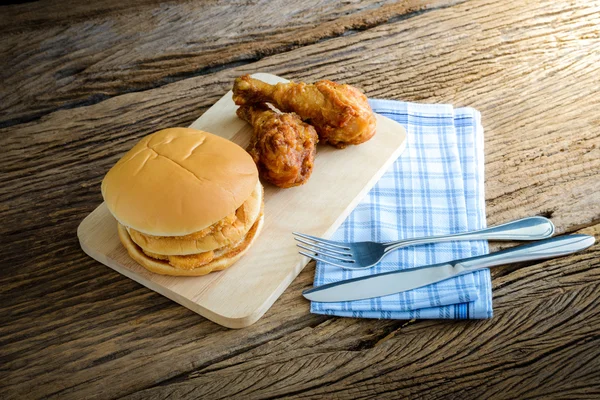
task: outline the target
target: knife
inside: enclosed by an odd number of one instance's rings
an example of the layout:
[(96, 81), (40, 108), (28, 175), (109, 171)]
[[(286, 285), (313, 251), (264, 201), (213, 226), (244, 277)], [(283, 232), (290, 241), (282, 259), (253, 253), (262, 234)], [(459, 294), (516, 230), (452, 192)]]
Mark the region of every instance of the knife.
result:
[(545, 259), (562, 256), (586, 249), (594, 244), (596, 239), (592, 236), (577, 234), (552, 238), (484, 255), (415, 268), (378, 274), (341, 281), (316, 287), (303, 292), (303, 296), (309, 300), (320, 302), (334, 302), (360, 300), (389, 295), (417, 288), (485, 268), (511, 263)]

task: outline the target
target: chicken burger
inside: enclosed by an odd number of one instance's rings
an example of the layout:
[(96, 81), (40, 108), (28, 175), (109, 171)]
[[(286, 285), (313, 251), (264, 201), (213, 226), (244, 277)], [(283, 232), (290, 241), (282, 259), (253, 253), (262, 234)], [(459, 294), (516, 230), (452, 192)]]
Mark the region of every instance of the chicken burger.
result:
[(116, 163), (109, 171), (102, 182), (102, 194), (109, 210), (117, 220), (119, 237), (132, 259), (153, 272), (166, 275), (196, 276), (227, 268), (241, 258), (259, 234), (263, 221), (263, 189), (259, 181), (255, 163), (245, 150), (232, 142), (210, 133), (188, 128), (170, 128), (146, 136)]

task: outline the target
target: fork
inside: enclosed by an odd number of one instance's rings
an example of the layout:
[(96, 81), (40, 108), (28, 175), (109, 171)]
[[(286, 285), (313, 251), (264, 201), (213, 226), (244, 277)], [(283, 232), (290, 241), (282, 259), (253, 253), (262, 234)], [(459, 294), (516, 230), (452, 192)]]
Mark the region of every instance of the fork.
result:
[(553, 223), (547, 218), (537, 216), (517, 220), (485, 229), (454, 234), (416, 238), (382, 243), (368, 241), (351, 243), (347, 243), (328, 240), (296, 232), (293, 233), (295, 240), (299, 242), (297, 246), (306, 251), (299, 251), (300, 254), (318, 261), (346, 269), (366, 269), (375, 265), (390, 252), (403, 247), (429, 243), (434, 243), (463, 240), (529, 241), (547, 238), (552, 236), (555, 229)]

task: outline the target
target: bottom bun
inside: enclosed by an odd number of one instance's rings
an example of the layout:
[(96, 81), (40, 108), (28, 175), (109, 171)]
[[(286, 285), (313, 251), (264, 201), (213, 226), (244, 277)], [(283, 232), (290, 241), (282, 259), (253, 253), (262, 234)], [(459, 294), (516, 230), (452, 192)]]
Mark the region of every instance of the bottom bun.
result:
[(150, 271), (159, 274), (177, 276), (198, 276), (205, 275), (213, 271), (217, 271), (226, 269), (240, 259), (247, 251), (254, 242), (261, 230), (263, 225), (263, 215), (260, 215), (243, 240), (240, 244), (221, 256), (213, 260), (209, 263), (193, 269), (184, 269), (171, 266), (168, 262), (149, 257), (142, 250), (138, 245), (134, 243), (125, 227), (118, 223), (118, 232), (120, 240), (123, 245), (132, 259)]

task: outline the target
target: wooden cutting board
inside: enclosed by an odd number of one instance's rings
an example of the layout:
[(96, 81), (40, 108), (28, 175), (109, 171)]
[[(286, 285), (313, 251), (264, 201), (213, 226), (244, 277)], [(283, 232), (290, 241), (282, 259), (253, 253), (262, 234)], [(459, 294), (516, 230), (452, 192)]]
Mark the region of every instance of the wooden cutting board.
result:
[[(313, 173), (307, 185), (283, 190), (265, 183), (264, 228), (252, 248), (241, 260), (226, 270), (199, 277), (171, 277), (151, 273), (130, 259), (118, 238), (116, 221), (103, 203), (84, 219), (78, 228), (78, 235), (82, 249), (93, 258), (126, 276), (219, 324), (232, 328), (241, 328), (253, 324), (265, 313), (310, 260), (298, 254), (291, 231), (296, 231), (327, 238), (334, 232), (404, 149), (406, 135), (403, 127), (390, 119), (378, 115), (377, 133), (369, 142), (341, 150), (325, 145), (319, 145)], [(190, 126), (207, 131), (231, 140), (245, 148), (253, 130), (248, 124), (237, 118), (231, 92), (230, 91)], [(254, 77), (270, 83), (288, 82), (274, 75), (257, 73)]]

